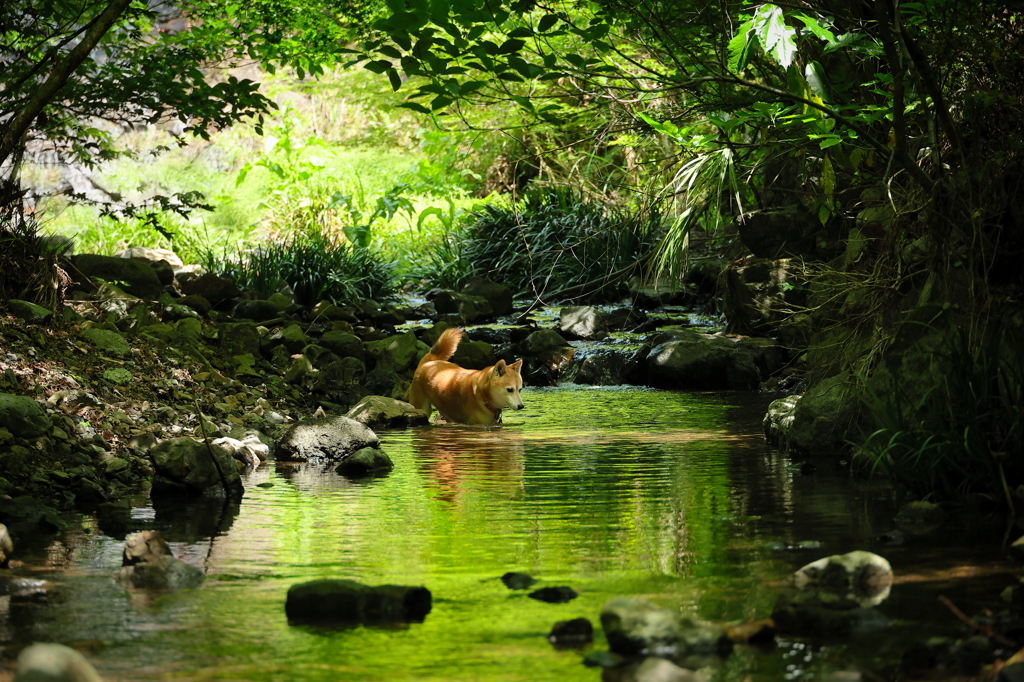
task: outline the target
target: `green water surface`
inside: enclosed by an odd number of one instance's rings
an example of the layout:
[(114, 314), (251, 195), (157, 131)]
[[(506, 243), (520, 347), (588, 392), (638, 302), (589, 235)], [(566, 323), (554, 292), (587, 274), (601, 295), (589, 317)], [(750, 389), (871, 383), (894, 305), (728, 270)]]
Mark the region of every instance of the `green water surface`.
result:
[[(35, 558), (34, 575), (55, 582), (55, 597), (11, 606), (0, 622), (0, 639), (10, 649), (29, 641), (59, 641), (82, 649), (107, 680), (600, 680), (601, 672), (580, 663), (588, 650), (556, 650), (545, 637), (556, 621), (586, 616), (598, 627), (594, 648), (605, 648), (597, 617), (604, 602), (618, 595), (638, 595), (696, 618), (722, 622), (767, 617), (786, 576), (810, 560), (855, 549), (873, 549), (899, 565), (939, 570), (950, 557), (961, 563), (977, 549), (933, 551), (880, 548), (874, 538), (888, 528), (894, 507), (885, 488), (852, 478), (834, 463), (808, 475), (762, 442), (760, 421), (769, 398), (757, 395), (668, 392), (637, 388), (559, 387), (524, 391), (525, 411), (507, 414), (502, 429), (435, 426), (379, 434), (396, 467), (387, 477), (357, 481), (338, 476), (331, 468), (273, 463), (247, 475), (245, 498), (233, 519), (208, 505), (181, 508), (172, 516), (144, 506), (132, 512), (140, 526), (160, 528), (177, 556), (207, 571), (203, 587), (166, 595), (127, 591), (114, 582), (123, 542), (102, 532), (92, 517), (79, 518), (67, 534)], [(290, 625), (284, 615), (285, 594), (294, 583), (326, 577), (350, 578), (370, 584), (424, 585), (433, 593), (433, 609), (424, 622), (392, 627), (321, 628)], [(788, 639), (767, 650), (740, 647), (729, 659), (704, 670), (709, 679), (818, 679), (831, 670), (873, 664), (900, 654), (890, 631), (839, 642), (811, 643)], [(567, 604), (546, 604), (505, 588), (498, 578), (507, 571), (527, 571), (543, 586), (570, 586), (580, 596)], [(896, 610), (930, 613), (895, 599)], [(897, 594), (920, 594), (927, 578)], [(211, 536), (202, 528), (218, 523), (226, 529)], [(904, 613), (890, 613), (898, 628)]]

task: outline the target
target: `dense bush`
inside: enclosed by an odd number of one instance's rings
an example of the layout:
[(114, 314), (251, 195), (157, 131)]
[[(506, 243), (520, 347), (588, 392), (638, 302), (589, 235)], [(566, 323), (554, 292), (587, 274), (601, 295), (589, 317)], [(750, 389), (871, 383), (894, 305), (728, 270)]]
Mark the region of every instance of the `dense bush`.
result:
[(205, 264), (212, 271), (231, 277), (239, 287), (255, 290), (261, 296), (269, 296), (283, 285), (291, 287), (297, 302), (310, 305), (322, 300), (330, 300), (338, 303), (355, 301), (362, 298), (387, 299), (395, 294), (397, 287), (392, 275), (392, 264), (382, 261), (377, 253), (368, 248), (355, 247), (340, 236), (319, 230), (296, 232), (283, 241), (258, 246), (235, 257), (217, 257), (209, 253)]
[[(622, 292), (623, 283), (643, 266), (662, 227), (660, 216), (656, 214), (630, 215), (621, 210), (586, 201), (577, 191), (559, 188), (529, 191), (522, 200), (507, 206), (492, 204), (478, 209), (445, 241), (445, 259), (437, 259), (436, 268), (448, 267), (447, 271), (439, 272), (439, 279), (448, 278), (454, 286), (467, 276), (484, 276), (512, 287), (517, 293), (549, 298), (610, 297)], [(461, 267), (452, 267), (453, 259)]]

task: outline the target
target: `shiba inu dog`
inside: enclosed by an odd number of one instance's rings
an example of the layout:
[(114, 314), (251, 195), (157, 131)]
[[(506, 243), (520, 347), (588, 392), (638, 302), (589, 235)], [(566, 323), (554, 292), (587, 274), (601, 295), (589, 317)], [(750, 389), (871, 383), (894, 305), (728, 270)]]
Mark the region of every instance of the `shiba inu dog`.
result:
[(433, 406), (448, 421), (479, 425), (493, 425), (500, 422), (502, 409), (524, 409), (520, 394), (523, 384), (521, 373), (522, 359), (507, 365), (503, 359), (483, 370), (469, 370), (448, 361), (463, 337), (463, 329), (450, 328), (445, 330), (430, 350), (418, 364), (412, 383), (409, 402), (429, 415)]

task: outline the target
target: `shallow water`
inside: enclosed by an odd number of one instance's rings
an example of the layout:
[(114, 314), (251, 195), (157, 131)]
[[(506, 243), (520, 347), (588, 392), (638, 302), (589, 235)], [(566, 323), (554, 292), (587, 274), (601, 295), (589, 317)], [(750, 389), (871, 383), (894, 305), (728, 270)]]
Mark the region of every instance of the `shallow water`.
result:
[[(891, 561), (898, 577), (890, 598), (878, 608), (895, 623), (886, 629), (821, 643), (782, 638), (774, 649), (738, 648), (711, 677), (724, 680), (820, 679), (831, 670), (860, 666), (887, 680), (907, 638), (935, 632), (954, 634), (958, 625), (936, 598), (946, 593), (965, 611), (990, 602), (1011, 579), (1002, 560), (1003, 527), (985, 523), (958, 523), (939, 535), (888, 548), (873, 538), (890, 529), (895, 507), (885, 486), (849, 477), (841, 466), (823, 463), (810, 476), (762, 443), (760, 421), (769, 398), (753, 394), (665, 392), (639, 388), (559, 387), (524, 391), (525, 411), (507, 414), (502, 429), (438, 426), (380, 434), (397, 468), (388, 477), (354, 482), (315, 466), (278, 464), (248, 474), (244, 501), (236, 511), (208, 505), (134, 509), (134, 526), (160, 528), (177, 556), (204, 568), (208, 577), (202, 588), (158, 596), (126, 591), (113, 582), (123, 545), (92, 517), (79, 518), (57, 543), (19, 557), (27, 564), (19, 573), (56, 582), (52, 596), (40, 601), (14, 599), (0, 615), (0, 642), (8, 659), (22, 642), (57, 641), (81, 648), (108, 680), (600, 680), (600, 672), (581, 665), (585, 650), (555, 650), (545, 638), (555, 621), (584, 616), (596, 624), (602, 604), (613, 596), (639, 595), (688, 615), (717, 622), (767, 617), (787, 574), (816, 558), (857, 549), (877, 551)], [(283, 606), (289, 585), (322, 577), (345, 577), (368, 583), (424, 585), (434, 593), (433, 609), (424, 622), (399, 627), (332, 629), (288, 625)], [(581, 595), (569, 604), (546, 604), (507, 589), (497, 578), (510, 570), (529, 572), (544, 586), (569, 585)], [(606, 648), (598, 631), (594, 648)]]

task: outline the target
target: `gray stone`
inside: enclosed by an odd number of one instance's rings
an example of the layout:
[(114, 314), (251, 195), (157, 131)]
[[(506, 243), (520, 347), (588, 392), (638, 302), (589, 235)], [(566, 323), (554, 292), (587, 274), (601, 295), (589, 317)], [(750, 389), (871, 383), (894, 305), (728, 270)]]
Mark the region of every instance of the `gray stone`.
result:
[(53, 424), (41, 405), (34, 400), (26, 396), (18, 396), (0, 392), (0, 427), (7, 430), (16, 437), (25, 438), (33, 438), (44, 435), (49, 431)]
[(237, 461), (241, 462), (247, 466), (258, 467), (262, 461), (266, 460), (269, 449), (257, 439), (253, 442), (245, 442), (229, 437), (221, 437), (212, 441), (213, 445), (223, 448), (232, 454)]
[(846, 634), (852, 631), (887, 625), (889, 621), (875, 609), (859, 607), (855, 601), (835, 597), (828, 592), (810, 591), (787, 591), (780, 594), (773, 609), (771, 617), (779, 633), (786, 635), (811, 636), (825, 636)]
[(888, 597), (893, 581), (893, 574), (890, 564), (884, 558), (870, 552), (857, 550), (843, 555), (830, 556), (808, 564), (791, 575), (790, 580), (798, 589), (811, 589), (829, 593), (843, 599), (853, 601), (863, 607), (875, 606)]
[(374, 623), (422, 622), (431, 609), (432, 596), (428, 588), (392, 585), (368, 586), (351, 580), (337, 579), (324, 579), (293, 585), (288, 591), (284, 608), (289, 621), (304, 622)]
[(336, 468), (336, 472), (343, 475), (353, 477), (387, 473), (394, 468), (393, 460), (380, 448), (364, 447), (344, 458)]
[(120, 356), (124, 356), (130, 354), (130, 347), (124, 336), (117, 332), (98, 328), (89, 328), (81, 331), (81, 336), (102, 352)]
[(154, 270), (149, 264), (137, 260), (90, 254), (83, 254), (72, 258), (75, 270), (86, 277), (100, 279), (112, 283), (123, 282), (125, 291), (133, 296), (150, 300), (158, 298), (164, 288)]
[(370, 395), (360, 400), (345, 416), (363, 424), (371, 429), (390, 428), (403, 428), (428, 424), (428, 415), (423, 411), (417, 409), (409, 403), (384, 396)]
[(266, 300), (242, 300), (237, 303), (232, 311), (232, 316), (237, 319), (248, 319), (257, 322), (262, 322), (272, 320), (280, 317), (280, 311), (274, 303)]
[(662, 388), (753, 390), (782, 366), (782, 357), (779, 347), (769, 338), (737, 338), (699, 333), (691, 330), (680, 330), (674, 339), (654, 346), (647, 357), (648, 383), (652, 386)]
[(12, 553), (13, 555), (14, 548), (12, 539), (6, 525), (0, 523), (0, 566), (5, 566)]
[(340, 358), (324, 346), (313, 344), (309, 344), (302, 349), (301, 354), (305, 356), (315, 368), (320, 369), (340, 360)]
[(48, 309), (31, 302), (15, 299), (8, 299), (7, 304), (9, 312), (16, 317), (31, 324), (44, 324), (53, 316), (53, 312)]
[(607, 334), (607, 327), (603, 315), (596, 308), (589, 306), (573, 306), (560, 309), (560, 332), (568, 338), (589, 339), (601, 338)]
[(83, 655), (71, 648), (60, 644), (46, 643), (35, 643), (25, 648), (18, 656), (17, 671), (14, 677), (14, 682), (103, 682), (102, 678)]
[(484, 298), (490, 306), (493, 315), (499, 316), (504, 315), (511, 311), (513, 300), (513, 291), (508, 287), (484, 278), (472, 277), (464, 285), (461, 293), (473, 297)]
[(291, 426), (279, 439), (276, 446), (277, 459), (284, 461), (338, 461), (355, 451), (366, 447), (379, 448), (379, 439), (374, 432), (363, 424), (344, 416), (336, 416), (317, 419), (303, 420)]
[(448, 290), (434, 290), (428, 293), (427, 298), (432, 302), (438, 314), (453, 316), (463, 323), (470, 323), (482, 320), (493, 315), (493, 310), (488, 300), (480, 296), (474, 296)]
[(150, 452), (156, 471), (153, 480), (152, 496), (219, 497), (240, 498), (244, 492), (237, 466), (230, 452), (221, 447), (188, 437), (181, 437), (166, 440), (153, 447)]
[(119, 581), (138, 589), (175, 590), (193, 588), (199, 586), (205, 578), (203, 571), (199, 568), (171, 556), (161, 556), (152, 560), (123, 567), (117, 577)]

